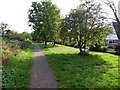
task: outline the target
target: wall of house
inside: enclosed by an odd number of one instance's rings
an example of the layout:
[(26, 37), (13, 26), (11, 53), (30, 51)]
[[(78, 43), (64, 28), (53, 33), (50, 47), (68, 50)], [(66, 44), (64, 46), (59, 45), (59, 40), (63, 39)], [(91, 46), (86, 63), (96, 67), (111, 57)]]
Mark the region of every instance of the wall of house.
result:
[(111, 48), (115, 48), (115, 45), (120, 41), (118, 40), (106, 40), (106, 46), (107, 46)]

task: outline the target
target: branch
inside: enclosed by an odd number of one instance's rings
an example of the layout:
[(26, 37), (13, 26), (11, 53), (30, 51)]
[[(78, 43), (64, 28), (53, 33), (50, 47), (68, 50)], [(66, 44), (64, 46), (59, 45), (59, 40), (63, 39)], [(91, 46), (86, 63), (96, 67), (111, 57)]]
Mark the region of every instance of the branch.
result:
[(105, 18), (108, 19), (115, 20), (116, 22), (116, 19), (112, 18)]
[(117, 10), (113, 1), (107, 0), (106, 1), (108, 2), (103, 1), (106, 5), (110, 7), (113, 12), (114, 16), (115, 16), (116, 20), (120, 26), (120, 20), (118, 18), (117, 14)]

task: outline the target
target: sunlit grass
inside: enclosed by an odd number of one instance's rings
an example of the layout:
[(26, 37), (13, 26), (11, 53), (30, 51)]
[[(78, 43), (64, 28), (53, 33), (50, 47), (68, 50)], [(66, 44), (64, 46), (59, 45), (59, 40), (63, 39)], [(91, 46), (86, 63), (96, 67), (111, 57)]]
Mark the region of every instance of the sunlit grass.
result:
[(33, 58), (33, 49), (34, 45), (32, 45), (26, 49), (21, 51), (18, 55), (11, 58), (10, 59), (7, 64), (3, 67), (2, 78), (2, 88), (27, 88), (30, 80), (32, 64), (33, 60), (32, 62)]
[(60, 45), (55, 46), (57, 47), (48, 48), (44, 49), (43, 47), (42, 50), (45, 55), (46, 55), (48, 62), (53, 71), (56, 76), (58, 84), (58, 87), (63, 88), (116, 88), (120, 87), (118, 83), (118, 77), (119, 79), (118, 70), (118, 56), (113, 55), (111, 54), (107, 54), (92, 52), (90, 52), (88, 56), (80, 56), (78, 55), (79, 51), (78, 49), (73, 48)]

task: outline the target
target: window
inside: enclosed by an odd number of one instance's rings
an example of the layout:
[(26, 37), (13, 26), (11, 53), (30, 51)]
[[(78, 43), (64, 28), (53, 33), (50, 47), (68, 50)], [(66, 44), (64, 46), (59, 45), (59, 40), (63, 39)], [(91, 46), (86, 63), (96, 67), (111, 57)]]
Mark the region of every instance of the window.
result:
[(108, 42), (111, 43), (112, 43), (112, 39), (111, 41)]

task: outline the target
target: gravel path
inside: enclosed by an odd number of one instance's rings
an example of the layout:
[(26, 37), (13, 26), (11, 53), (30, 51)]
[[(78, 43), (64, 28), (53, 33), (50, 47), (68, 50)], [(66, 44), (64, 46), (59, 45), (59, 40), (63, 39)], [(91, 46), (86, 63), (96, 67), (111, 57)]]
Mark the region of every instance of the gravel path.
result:
[(30, 84), (30, 88), (57, 88), (57, 84), (56, 79), (52, 72), (52, 71), (49, 67), (48, 62), (47, 64), (46, 58), (42, 53), (40, 48), (39, 45), (36, 45), (34, 49), (34, 59), (33, 63), (32, 72)]

